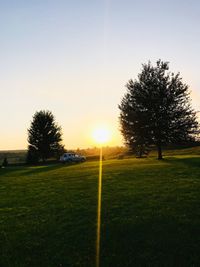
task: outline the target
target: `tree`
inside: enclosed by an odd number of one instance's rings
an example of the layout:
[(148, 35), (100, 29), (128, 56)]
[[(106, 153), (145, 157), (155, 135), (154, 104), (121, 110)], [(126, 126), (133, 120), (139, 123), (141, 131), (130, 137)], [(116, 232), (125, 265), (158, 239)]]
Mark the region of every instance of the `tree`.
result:
[(7, 167), (8, 166), (8, 162), (7, 157), (5, 157), (2, 164), (2, 167)]
[(39, 160), (39, 155), (38, 148), (37, 150), (34, 146), (30, 145), (28, 146), (28, 150), (26, 158), (26, 162), (29, 164), (37, 164)]
[(191, 106), (191, 101), (187, 85), (183, 83), (179, 73), (176, 74), (169, 72), (169, 63), (158, 60), (155, 67), (149, 62), (142, 65), (142, 70), (136, 81), (129, 80), (126, 86), (127, 90), (119, 106), (120, 112), (120, 117), (121, 131), (124, 137), (126, 143), (130, 148), (138, 150), (142, 153), (147, 148), (152, 145), (156, 145), (158, 153), (158, 159), (162, 159), (162, 146), (170, 144), (181, 144), (193, 140), (198, 132), (198, 123), (196, 117), (196, 113)]
[(62, 138), (61, 127), (60, 127), (56, 124), (55, 119), (53, 115), (50, 111), (39, 111), (34, 114), (32, 122), (30, 127), (28, 130), (28, 141), (29, 145), (28, 147), (27, 162), (31, 163), (35, 163), (39, 161), (42, 158), (43, 162), (50, 157), (58, 155), (59, 151), (63, 149), (63, 147), (61, 144)]

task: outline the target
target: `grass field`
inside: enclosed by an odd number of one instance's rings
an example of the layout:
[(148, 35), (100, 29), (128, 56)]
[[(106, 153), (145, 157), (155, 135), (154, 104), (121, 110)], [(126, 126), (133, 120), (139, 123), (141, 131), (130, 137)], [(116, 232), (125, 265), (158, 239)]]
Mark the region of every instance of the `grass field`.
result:
[[(154, 158), (140, 159), (106, 160), (103, 164), (102, 228), (101, 251), (101, 267), (154, 266), (188, 266), (200, 266), (200, 158), (198, 149), (186, 150), (178, 155), (168, 153), (164, 161), (158, 161)], [(0, 169), (0, 267), (79, 267), (95, 267), (95, 261), (97, 192), (98, 162), (87, 162), (82, 164), (68, 166), (62, 165), (31, 167), (12, 167), (5, 169)]]

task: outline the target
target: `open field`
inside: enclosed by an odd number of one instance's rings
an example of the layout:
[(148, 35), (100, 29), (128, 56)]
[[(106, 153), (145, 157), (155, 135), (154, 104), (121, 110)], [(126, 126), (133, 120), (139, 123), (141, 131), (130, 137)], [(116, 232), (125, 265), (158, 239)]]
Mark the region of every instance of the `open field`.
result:
[(6, 157), (8, 161), (9, 164), (21, 164), (25, 163), (26, 159), (26, 155), (27, 151), (25, 150), (18, 150), (2, 151), (1, 149), (0, 154), (0, 166), (2, 163), (4, 158)]
[[(153, 157), (145, 159), (106, 160), (103, 164), (102, 229), (101, 250), (101, 267), (155, 266), (200, 266), (200, 161), (199, 148), (181, 151), (178, 156), (168, 151), (165, 160), (159, 162)], [(87, 162), (82, 164), (68, 166), (60, 165), (33, 167), (12, 167), (5, 169), (0, 169), (0, 266), (5, 267), (79, 267), (95, 267), (95, 261), (96, 221), (98, 162)]]
[[(4, 158), (6, 157), (9, 165), (22, 165), (26, 163), (27, 150), (4, 150), (0, 150), (0, 167), (3, 162)], [(78, 154), (86, 156), (88, 161), (95, 160), (99, 157), (99, 149), (96, 147), (92, 147), (94, 148), (80, 149), (68, 150), (69, 152), (73, 152)], [(103, 149), (104, 157), (107, 159), (111, 159), (116, 158), (120, 155), (126, 153), (127, 149), (124, 147), (104, 147)], [(59, 161), (55, 158), (53, 158), (49, 160), (51, 163), (57, 161)]]

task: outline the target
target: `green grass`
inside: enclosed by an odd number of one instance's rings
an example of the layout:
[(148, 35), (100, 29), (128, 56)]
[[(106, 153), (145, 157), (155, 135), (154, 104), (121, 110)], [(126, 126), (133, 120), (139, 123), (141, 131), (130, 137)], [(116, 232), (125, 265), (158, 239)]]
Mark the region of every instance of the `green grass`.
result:
[[(104, 161), (103, 166), (102, 225), (101, 250), (101, 267), (156, 266), (200, 266), (200, 155), (183, 153), (183, 155), (173, 156), (168, 155), (164, 161), (158, 161), (154, 158), (144, 159), (136, 159), (112, 160)], [(60, 165), (50, 166), (9, 168), (0, 170), (0, 267), (59, 267), (61, 263), (63, 267), (95, 267), (95, 261), (97, 192), (98, 162), (87, 162), (82, 164), (67, 166)]]

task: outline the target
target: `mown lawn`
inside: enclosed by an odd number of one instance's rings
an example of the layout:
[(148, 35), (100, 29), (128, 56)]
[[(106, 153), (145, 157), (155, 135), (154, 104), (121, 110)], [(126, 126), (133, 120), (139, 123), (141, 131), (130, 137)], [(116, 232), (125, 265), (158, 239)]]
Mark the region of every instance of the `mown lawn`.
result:
[[(167, 157), (161, 162), (153, 158), (147, 159), (135, 159), (113, 160), (104, 161), (103, 170), (102, 223), (101, 256), (101, 267), (154, 266), (200, 266), (200, 155), (186, 155)], [(95, 267), (95, 261), (97, 192), (98, 162), (87, 162), (82, 164), (67, 166), (60, 165), (50, 166), (9, 168), (0, 170), (0, 267), (6, 267), (79, 267)]]

